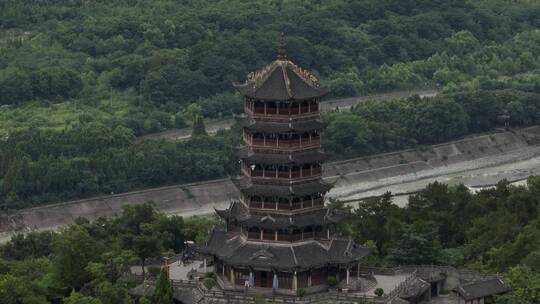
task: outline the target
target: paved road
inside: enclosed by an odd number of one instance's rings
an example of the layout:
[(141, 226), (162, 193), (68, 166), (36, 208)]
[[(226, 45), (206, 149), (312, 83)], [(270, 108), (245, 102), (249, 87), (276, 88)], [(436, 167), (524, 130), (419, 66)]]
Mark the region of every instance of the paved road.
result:
[[(349, 110), (353, 105), (370, 100), (381, 101), (386, 101), (401, 98), (409, 97), (414, 95), (418, 95), (422, 98), (437, 96), (436, 95), (440, 92), (434, 89), (421, 89), (417, 90), (401, 91), (396, 92), (377, 94), (363, 96), (328, 100), (321, 103), (321, 110), (326, 111), (333, 110), (337, 108), (340, 110)], [(148, 139), (158, 139), (181, 140), (185, 140), (191, 138), (191, 128), (184, 128), (180, 129), (171, 129), (166, 131), (150, 134), (140, 137), (141, 140)], [(234, 121), (233, 119), (223, 119), (225, 120), (210, 121), (206, 123), (207, 132), (211, 135), (215, 134), (220, 130), (230, 128)]]

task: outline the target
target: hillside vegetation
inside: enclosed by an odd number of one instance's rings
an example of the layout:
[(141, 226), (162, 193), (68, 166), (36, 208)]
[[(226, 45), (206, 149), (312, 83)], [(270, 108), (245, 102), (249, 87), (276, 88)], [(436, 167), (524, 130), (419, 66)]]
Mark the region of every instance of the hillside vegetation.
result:
[(489, 130), (496, 126), (496, 114), (506, 109), (512, 116), (512, 125), (530, 125), (539, 123), (540, 5), (534, 1), (487, 0), (483, 1), (370, 1), (164, 1), (23, 1), (7, 0), (0, 3), (0, 110), (0, 209), (9, 210), (64, 200), (167, 184), (216, 178), (237, 173), (231, 147), (239, 142), (237, 130), (223, 132), (212, 138), (202, 135), (188, 142), (138, 141), (137, 136), (169, 128), (188, 126), (202, 117), (217, 118), (241, 111), (241, 97), (232, 90), (231, 82), (243, 80), (247, 73), (274, 60), (279, 33), (285, 31), (288, 57), (318, 75), (334, 97), (438, 85), (445, 93), (442, 97), (420, 101), (415, 98), (384, 103), (369, 103), (357, 107), (350, 113), (329, 113), (325, 147), (336, 158), (352, 157), (449, 140), (473, 132)]

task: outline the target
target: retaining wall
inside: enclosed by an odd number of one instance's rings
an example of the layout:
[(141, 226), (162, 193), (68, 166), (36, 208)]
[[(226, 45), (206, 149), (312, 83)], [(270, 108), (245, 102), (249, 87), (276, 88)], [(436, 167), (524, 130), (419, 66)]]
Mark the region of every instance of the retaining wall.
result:
[[(238, 197), (238, 191), (229, 179), (221, 179), (206, 182), (171, 186), (87, 199), (22, 210), (13, 215), (6, 215), (0, 216), (0, 236), (5, 238), (15, 231), (23, 231), (31, 229), (47, 229), (54, 228), (71, 223), (78, 217), (84, 217), (91, 220), (101, 216), (108, 216), (120, 213), (123, 205), (143, 203), (152, 200), (160, 210), (170, 213), (179, 213), (187, 215), (213, 212), (213, 208), (225, 208), (230, 201)], [(329, 195), (343, 187), (348, 187), (395, 176), (419, 172), (425, 170), (460, 162), (472, 160), (489, 155), (501, 154), (511, 151), (523, 149), (528, 146), (526, 139), (518, 133), (508, 132), (482, 135), (420, 149), (413, 149), (330, 163), (325, 166), (324, 175), (326, 179), (335, 183), (335, 189)]]

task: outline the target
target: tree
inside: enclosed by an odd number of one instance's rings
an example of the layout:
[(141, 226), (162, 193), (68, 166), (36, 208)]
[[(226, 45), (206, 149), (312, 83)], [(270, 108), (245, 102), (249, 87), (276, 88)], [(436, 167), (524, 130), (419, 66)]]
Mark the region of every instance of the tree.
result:
[(462, 106), (452, 100), (444, 98), (436, 98), (432, 99), (411, 100), (412, 106), (410, 109), (409, 122), (409, 127), (415, 136), (416, 140), (420, 143), (436, 143), (441, 142), (464, 135), (467, 131), (468, 117)]
[(77, 289), (81, 287), (90, 280), (90, 274), (86, 271), (86, 267), (89, 262), (97, 258), (97, 253), (100, 252), (101, 245), (92, 238), (84, 228), (78, 225), (72, 225), (62, 230), (61, 235), (56, 235), (52, 243), (53, 253), (54, 257), (53, 264), (53, 271), (56, 279), (62, 286), (66, 286), (70, 288)]
[(207, 136), (206, 128), (205, 126), (203, 117), (201, 115), (197, 115), (194, 120), (193, 122), (192, 131), (192, 137), (203, 136)]
[(496, 299), (496, 304), (521, 304), (540, 303), (540, 274), (531, 270), (530, 268), (523, 266), (518, 266), (510, 269), (510, 272), (507, 280), (512, 288), (512, 292), (506, 295), (501, 296)]
[(437, 239), (438, 235), (428, 225), (403, 225), (399, 239), (395, 242), (393, 246), (389, 251), (388, 259), (396, 265), (431, 264), (438, 263), (441, 255), (440, 246)]
[(133, 249), (135, 253), (140, 260), (141, 264), (143, 279), (145, 276), (145, 266), (147, 258), (155, 257), (159, 255), (161, 249), (161, 245), (159, 239), (154, 235), (137, 235), (133, 237)]
[(86, 296), (79, 293), (74, 290), (73, 289), (69, 297), (64, 299), (63, 302), (65, 304), (102, 304), (100, 300), (90, 296)]
[(173, 304), (173, 290), (166, 272), (163, 268), (156, 282), (156, 286), (152, 295), (151, 300), (153, 304)]
[(2, 304), (21, 304), (25, 303), (34, 304), (44, 304), (49, 303), (46, 298), (45, 292), (38, 287), (35, 283), (22, 277), (17, 277), (7, 274), (5, 275), (0, 275), (0, 297)]

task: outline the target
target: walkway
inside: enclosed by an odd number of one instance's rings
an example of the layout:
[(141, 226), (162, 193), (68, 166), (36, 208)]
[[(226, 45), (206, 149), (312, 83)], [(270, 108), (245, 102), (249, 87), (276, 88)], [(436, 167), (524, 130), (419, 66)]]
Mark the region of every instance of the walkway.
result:
[(374, 275), (375, 279), (376, 279), (377, 283), (372, 289), (365, 293), (360, 293), (361, 295), (365, 294), (369, 296), (375, 296), (375, 292), (378, 288), (382, 288), (385, 294), (395, 289), (399, 285), (405, 281), (411, 274), (407, 274), (385, 275)]

